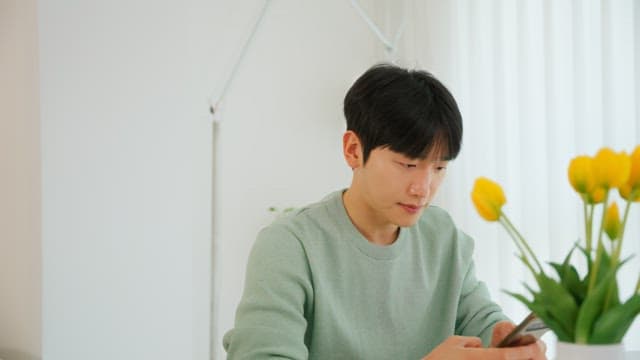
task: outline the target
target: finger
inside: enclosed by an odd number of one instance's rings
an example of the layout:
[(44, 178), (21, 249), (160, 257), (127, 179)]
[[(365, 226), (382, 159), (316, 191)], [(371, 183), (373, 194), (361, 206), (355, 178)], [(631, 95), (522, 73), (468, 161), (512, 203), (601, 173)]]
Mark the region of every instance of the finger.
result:
[(546, 359), (546, 355), (545, 357), (547, 347), (544, 341), (539, 340), (534, 344), (538, 347), (539, 353), (539, 359)]
[(498, 323), (494, 326), (491, 342), (491, 347), (495, 347), (499, 343), (514, 329), (515, 329), (516, 325), (507, 321), (503, 321)]
[(473, 349), (468, 349), (469, 352), (476, 351), (481, 351), (484, 356), (483, 358), (489, 359), (489, 358), (493, 359), (516, 360), (544, 359), (540, 353), (540, 351), (534, 343), (530, 345), (521, 347), (501, 348)]
[(527, 334), (529, 335), (525, 335), (521, 336), (510, 345), (510, 347), (525, 346), (531, 344), (536, 343), (537, 339), (533, 335)]
[(532, 352), (532, 353), (536, 354), (536, 356), (544, 355), (546, 352), (546, 345), (543, 341), (539, 340), (538, 340), (531, 343), (529, 343), (525, 345), (524, 344), (513, 348), (530, 348)]
[(522, 356), (527, 356), (528, 359), (534, 359), (538, 360), (542, 359), (546, 359), (545, 352), (546, 354), (546, 344), (539, 340), (535, 342), (524, 346), (512, 348), (516, 350), (521, 349), (523, 350)]
[(516, 325), (509, 321), (502, 321), (497, 323), (494, 327), (494, 333), (503, 337), (509, 334), (512, 330), (516, 328)]
[(471, 348), (481, 348), (482, 344), (481, 339), (477, 337), (459, 336), (450, 336), (446, 341), (449, 345), (458, 347)]

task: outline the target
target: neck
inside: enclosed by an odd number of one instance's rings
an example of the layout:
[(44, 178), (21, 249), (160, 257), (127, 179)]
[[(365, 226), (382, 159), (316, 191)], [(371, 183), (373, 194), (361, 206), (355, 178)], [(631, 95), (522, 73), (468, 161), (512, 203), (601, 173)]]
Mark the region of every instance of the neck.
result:
[(381, 222), (376, 216), (374, 210), (369, 207), (366, 203), (360, 200), (359, 194), (350, 187), (348, 190), (343, 193), (343, 202), (347, 213), (351, 221), (356, 228), (369, 242), (382, 246), (390, 245), (396, 241), (399, 233), (399, 226), (394, 224)]

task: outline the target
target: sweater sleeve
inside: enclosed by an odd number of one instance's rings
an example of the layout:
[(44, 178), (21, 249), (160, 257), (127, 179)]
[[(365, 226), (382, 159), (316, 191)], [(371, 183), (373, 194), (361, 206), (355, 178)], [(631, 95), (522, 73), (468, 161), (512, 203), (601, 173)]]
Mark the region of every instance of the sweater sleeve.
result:
[(237, 309), (234, 328), (225, 334), (223, 344), (229, 359), (307, 359), (308, 350), (305, 340), (308, 325), (305, 314), (309, 312), (309, 304), (313, 303), (312, 299), (313, 293), (308, 262), (303, 246), (293, 234), (282, 226), (273, 225), (260, 232), (249, 256), (243, 296)]
[(456, 333), (465, 336), (476, 336), (481, 338), (484, 346), (489, 346), (495, 324), (501, 321), (509, 320), (502, 312), (501, 308), (491, 300), (488, 290), (485, 284), (477, 279), (475, 275), (475, 266), (472, 257), (474, 244), (472, 239), (466, 235), (462, 234), (464, 238), (462, 249), (463, 264), (467, 264), (464, 274), (461, 295), (459, 300), (457, 317), (456, 322)]

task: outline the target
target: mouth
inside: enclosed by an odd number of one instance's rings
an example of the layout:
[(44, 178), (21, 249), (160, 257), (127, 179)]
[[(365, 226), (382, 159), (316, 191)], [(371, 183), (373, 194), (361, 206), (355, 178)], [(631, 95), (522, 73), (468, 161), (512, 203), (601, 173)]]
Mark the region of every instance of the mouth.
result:
[(404, 209), (407, 212), (411, 214), (415, 214), (421, 211), (426, 205), (418, 205), (410, 204), (398, 203), (400, 207)]

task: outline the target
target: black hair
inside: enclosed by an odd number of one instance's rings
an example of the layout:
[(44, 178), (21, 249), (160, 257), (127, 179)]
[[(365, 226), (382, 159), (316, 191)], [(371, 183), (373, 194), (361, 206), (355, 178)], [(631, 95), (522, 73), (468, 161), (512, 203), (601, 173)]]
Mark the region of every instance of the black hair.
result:
[(452, 95), (443, 84), (428, 72), (419, 70), (409, 70), (388, 64), (378, 64), (369, 69), (355, 81), (345, 96), (344, 105), (344, 113), (347, 123), (347, 129), (356, 133), (362, 143), (364, 163), (368, 160), (371, 150), (380, 147), (387, 147), (412, 159), (425, 158), (434, 150), (443, 151), (444, 160), (452, 160), (459, 154), (462, 140), (462, 118), (456, 102)]

